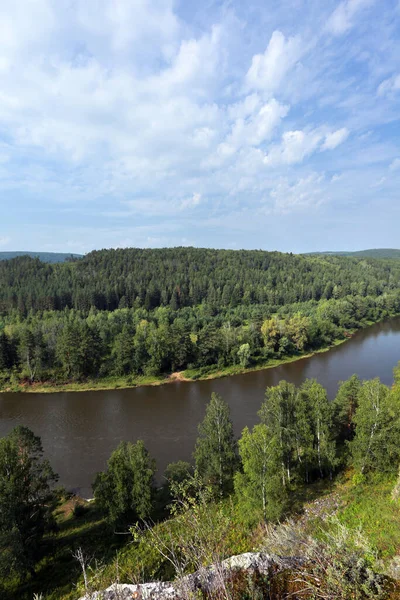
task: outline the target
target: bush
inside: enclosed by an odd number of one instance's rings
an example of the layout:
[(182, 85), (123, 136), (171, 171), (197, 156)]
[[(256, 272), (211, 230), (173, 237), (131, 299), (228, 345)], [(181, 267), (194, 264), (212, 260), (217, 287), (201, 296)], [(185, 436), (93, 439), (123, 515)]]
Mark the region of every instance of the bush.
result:
[(353, 531), (334, 518), (328, 521), (327, 529), (319, 531), (315, 537), (308, 535), (302, 525), (290, 520), (277, 527), (267, 526), (264, 542), (264, 550), (269, 553), (275, 553), (279, 556), (288, 556), (299, 557), (299, 565), (289, 574), (292, 584), (296, 583), (297, 591), (306, 597), (329, 600), (359, 600), (369, 598), (373, 599), (386, 598), (388, 591), (388, 579), (378, 572), (376, 555), (359, 529)]

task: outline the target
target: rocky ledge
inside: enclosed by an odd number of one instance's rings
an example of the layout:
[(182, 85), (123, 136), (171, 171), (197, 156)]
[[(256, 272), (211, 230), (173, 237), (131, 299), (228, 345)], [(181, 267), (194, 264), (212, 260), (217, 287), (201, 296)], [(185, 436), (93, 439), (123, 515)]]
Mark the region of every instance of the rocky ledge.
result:
[(156, 582), (133, 585), (129, 584), (114, 584), (105, 590), (86, 594), (79, 600), (183, 600), (198, 590), (206, 595), (215, 593), (223, 588), (227, 581), (231, 581), (241, 575), (263, 577), (278, 573), (287, 569), (299, 567), (302, 559), (290, 558), (279, 559), (263, 553), (247, 553), (233, 556), (223, 561), (218, 565), (209, 566), (174, 582)]

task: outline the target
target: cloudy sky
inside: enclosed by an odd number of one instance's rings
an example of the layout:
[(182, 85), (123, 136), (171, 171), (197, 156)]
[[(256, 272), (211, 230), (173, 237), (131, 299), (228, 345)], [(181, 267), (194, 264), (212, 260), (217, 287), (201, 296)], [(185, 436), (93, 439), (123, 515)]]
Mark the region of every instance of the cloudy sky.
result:
[(95, 248), (132, 246), (154, 247), (178, 245), (275, 249), (294, 252), (377, 247), (400, 247), (400, 3), (396, 0), (163, 0), (2, 0), (0, 4), (0, 250), (29, 250), (87, 252)]

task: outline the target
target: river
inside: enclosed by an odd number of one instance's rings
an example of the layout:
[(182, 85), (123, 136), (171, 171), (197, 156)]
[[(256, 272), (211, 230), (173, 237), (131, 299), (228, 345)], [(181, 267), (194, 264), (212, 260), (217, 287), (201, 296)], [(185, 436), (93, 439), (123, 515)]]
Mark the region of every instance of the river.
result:
[(151, 453), (156, 459), (161, 474), (167, 464), (180, 459), (190, 460), (197, 434), (198, 423), (203, 419), (206, 405), (213, 391), (220, 393), (230, 406), (235, 430), (238, 435), (245, 425), (252, 426), (257, 420), (257, 413), (263, 400), (265, 389), (284, 379), (298, 385), (307, 378), (315, 378), (326, 387), (330, 398), (334, 397), (339, 382), (356, 373), (363, 379), (378, 377), (386, 384), (391, 384), (393, 368), (400, 360), (400, 318), (395, 318), (360, 331), (347, 342), (324, 353), (274, 368), (215, 380), (191, 382), (176, 382), (156, 387), (143, 387), (134, 389), (47, 394), (9, 393), (0, 394), (0, 438), (18, 424), (26, 425), (42, 438), (44, 449), (60, 479), (59, 483), (85, 497), (92, 497), (91, 484), (97, 471), (104, 469), (109, 455), (121, 440), (134, 441), (142, 438)]

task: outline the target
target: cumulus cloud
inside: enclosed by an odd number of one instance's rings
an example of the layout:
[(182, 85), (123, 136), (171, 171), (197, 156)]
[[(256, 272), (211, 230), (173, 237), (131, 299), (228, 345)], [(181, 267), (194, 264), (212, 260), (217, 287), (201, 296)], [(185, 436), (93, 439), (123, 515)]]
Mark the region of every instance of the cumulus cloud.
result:
[(354, 19), (359, 12), (372, 4), (374, 0), (343, 0), (329, 17), (327, 24), (327, 29), (334, 35), (338, 36), (344, 34), (354, 26)]
[(305, 157), (313, 152), (318, 146), (322, 140), (322, 136), (319, 132), (313, 131), (308, 132), (297, 130), (295, 131), (288, 131), (283, 134), (281, 144), (273, 147), (265, 157), (264, 162), (266, 165), (273, 166), (281, 164), (287, 164), (289, 165), (301, 162)]
[[(276, 3), (276, 8), (261, 7), (259, 20), (254, 19), (252, 0), (246, 6), (234, 0), (228, 10), (220, 11), (215, 2), (202, 18), (173, 0), (86, 0), (82, 3), (75, 0), (5, 0), (0, 3), (0, 129), (0, 185), (3, 198), (15, 198), (7, 207), (11, 225), (35, 206), (43, 208), (34, 215), (56, 215), (60, 202), (72, 212), (62, 214), (72, 220), (96, 218), (111, 234), (99, 229), (99, 245), (111, 244), (112, 237), (136, 240), (133, 234), (126, 237), (123, 229), (146, 218), (161, 229), (138, 234), (141, 243), (161, 237), (168, 219), (175, 221), (167, 240), (181, 240), (188, 226), (196, 228), (211, 213), (223, 223), (268, 198), (287, 212), (307, 206), (312, 181), (318, 190), (326, 185), (310, 172), (325, 171), (330, 182), (333, 172), (343, 172), (350, 160), (357, 160), (359, 168), (380, 160), (384, 171), (397, 150), (384, 140), (385, 156), (373, 146), (376, 127), (398, 117), (395, 92), (400, 86), (394, 61), (377, 72), (368, 57), (375, 56), (379, 43), (372, 35), (347, 48), (337, 37), (355, 25), (368, 0), (345, 0), (339, 4), (327, 23), (331, 36), (321, 26), (327, 18), (325, 3), (318, 3), (312, 10), (306, 1)], [(352, 133), (352, 153), (343, 143)], [(80, 235), (66, 233), (66, 243)], [(364, 131), (371, 131), (370, 139), (360, 137)], [(284, 190), (291, 201), (283, 200)], [(342, 143), (341, 152), (333, 152)], [(196, 214), (195, 225), (189, 220)]]
[(272, 35), (268, 45), (264, 53), (253, 56), (251, 65), (246, 75), (246, 83), (249, 89), (258, 90), (268, 93), (273, 93), (278, 90), (287, 74), (297, 63), (300, 59), (303, 51), (301, 39), (298, 37), (292, 37), (286, 38), (281, 31), (275, 30)]
[(287, 213), (295, 210), (317, 207), (324, 202), (325, 198), (323, 188), (324, 176), (317, 173), (312, 173), (305, 178), (301, 178), (294, 183), (290, 183), (287, 178), (283, 178), (270, 192), (270, 196), (273, 201), (274, 211), (282, 213)]
[(231, 131), (224, 142), (219, 147), (219, 152), (224, 155), (230, 155), (241, 148), (249, 146), (258, 146), (270, 139), (274, 131), (289, 111), (289, 107), (281, 104), (273, 98), (267, 103), (260, 106), (255, 105), (248, 112), (245, 119), (245, 113), (237, 118), (232, 125)]
[(270, 166), (274, 166), (282, 164), (290, 165), (302, 162), (308, 156), (318, 149), (323, 150), (332, 150), (345, 141), (349, 132), (345, 127), (336, 131), (324, 134), (322, 130), (318, 129), (306, 131), (300, 130), (285, 132), (282, 137), (281, 143), (271, 148), (264, 158), (264, 164)]

